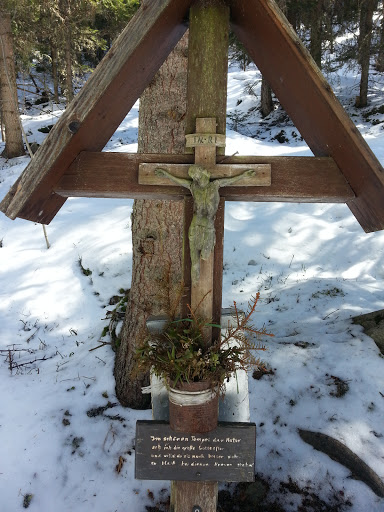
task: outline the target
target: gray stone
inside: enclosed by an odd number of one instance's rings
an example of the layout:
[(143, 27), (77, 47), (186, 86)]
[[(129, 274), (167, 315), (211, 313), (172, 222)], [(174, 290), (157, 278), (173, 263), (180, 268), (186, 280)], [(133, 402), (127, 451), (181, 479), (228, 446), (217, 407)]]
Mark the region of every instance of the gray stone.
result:
[(374, 312), (358, 316), (353, 318), (353, 323), (358, 324), (362, 326), (365, 334), (373, 339), (378, 347), (382, 354), (384, 354), (384, 310), (379, 310)]

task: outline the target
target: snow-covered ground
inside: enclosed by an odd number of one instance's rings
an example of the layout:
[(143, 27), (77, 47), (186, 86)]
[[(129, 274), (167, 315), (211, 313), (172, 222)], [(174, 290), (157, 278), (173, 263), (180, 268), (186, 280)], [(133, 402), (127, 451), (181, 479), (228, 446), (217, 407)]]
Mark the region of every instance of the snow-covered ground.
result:
[[(47, 230), (51, 248), (47, 250), (41, 226), (20, 219), (13, 221), (0, 215), (0, 319), (0, 511), (11, 512), (27, 507), (33, 512), (115, 512), (155, 510), (155, 503), (166, 499), (170, 483), (134, 480), (135, 421), (152, 417), (149, 411), (134, 411), (120, 407), (114, 394), (113, 364), (114, 354), (108, 345), (92, 352), (88, 350), (99, 345), (111, 297), (130, 286), (131, 262), (130, 200), (73, 199), (68, 200)], [(342, 441), (384, 480), (384, 360), (374, 342), (350, 321), (352, 316), (384, 308), (384, 233), (365, 234), (346, 206), (324, 204), (226, 203), (223, 306), (244, 305), (259, 290), (263, 298), (254, 323), (265, 324), (275, 333), (264, 359), (274, 372), (255, 381), (250, 375), (251, 420), (257, 424), (256, 470), (271, 486), (271, 500), (278, 500), (285, 511), (297, 511), (304, 495), (281, 488), (281, 482), (293, 482), (317, 496), (335, 510), (384, 512), (384, 500), (377, 497), (366, 484), (351, 478), (348, 470), (299, 439), (298, 428), (322, 432)], [(248, 111), (257, 105), (260, 75), (252, 66), (244, 73), (233, 67), (229, 73), (227, 154), (292, 155), (312, 155), (297, 131), (278, 110), (269, 119), (261, 121), (258, 111)], [(384, 165), (384, 114), (371, 114), (368, 120), (351, 106), (358, 77), (351, 73), (331, 76), (336, 90), (376, 155)], [(106, 151), (136, 151), (138, 112), (137, 103), (106, 147)], [(31, 141), (41, 142), (43, 135), (36, 129), (54, 123), (61, 109), (49, 104), (42, 113), (33, 108), (26, 111), (22, 121)], [(0, 158), (0, 195), (1, 199), (29, 161), (28, 156), (7, 161)], [(374, 75), (370, 110), (383, 103), (384, 79)], [(283, 130), (289, 142), (280, 144), (274, 137)], [(9, 357), (19, 367), (9, 371)], [(95, 415), (94, 408), (111, 405)], [(80, 266), (93, 272), (85, 276)]]

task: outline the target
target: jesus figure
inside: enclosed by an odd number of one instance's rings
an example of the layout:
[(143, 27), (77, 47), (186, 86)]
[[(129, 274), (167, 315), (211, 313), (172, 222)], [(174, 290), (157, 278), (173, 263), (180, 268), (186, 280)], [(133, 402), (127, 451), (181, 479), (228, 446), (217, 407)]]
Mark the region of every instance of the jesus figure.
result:
[(164, 169), (159, 168), (155, 169), (155, 174), (160, 177), (165, 177), (173, 182), (190, 190), (194, 201), (194, 213), (188, 234), (190, 247), (191, 263), (191, 274), (192, 282), (196, 283), (199, 279), (200, 273), (200, 258), (207, 260), (214, 248), (216, 240), (214, 222), (220, 199), (219, 188), (230, 185), (241, 179), (253, 176), (257, 173), (253, 170), (247, 170), (239, 175), (228, 178), (220, 178), (210, 181), (211, 175), (209, 171), (198, 165), (191, 165), (187, 173), (191, 179), (177, 178)]

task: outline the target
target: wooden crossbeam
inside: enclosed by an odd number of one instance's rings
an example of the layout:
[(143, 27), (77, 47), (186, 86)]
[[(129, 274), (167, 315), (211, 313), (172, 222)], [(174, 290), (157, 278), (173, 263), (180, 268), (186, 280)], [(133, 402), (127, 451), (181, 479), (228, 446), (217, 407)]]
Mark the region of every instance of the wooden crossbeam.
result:
[[(159, 167), (159, 165), (154, 163), (143, 163), (139, 165), (139, 171), (138, 180), (139, 184), (148, 185), (169, 185), (169, 179), (157, 177), (154, 173), (155, 169)], [(251, 164), (257, 175), (247, 178), (247, 186), (262, 186), (266, 187), (271, 185), (271, 164)], [(244, 171), (244, 164), (216, 164), (215, 167), (214, 178), (225, 178), (237, 176)], [(170, 172), (176, 177), (188, 179), (188, 172), (190, 165), (186, 164), (162, 164), (161, 167)], [(244, 185), (244, 182), (241, 180), (231, 185), (236, 187)]]
[[(216, 162), (230, 164), (271, 164), (271, 185), (267, 187), (252, 186), (242, 187), (242, 185), (223, 188), (220, 195), (230, 201), (266, 201), (344, 203), (353, 199), (354, 194), (332, 158), (322, 157), (261, 157), (238, 156), (234, 157), (218, 157)], [(55, 187), (55, 193), (63, 197), (93, 197), (130, 198), (181, 199), (186, 193), (185, 189), (171, 184), (155, 186), (137, 183), (140, 163), (172, 164), (191, 165), (194, 160), (193, 155), (134, 154), (116, 153), (82, 152)], [(37, 221), (36, 212), (32, 211), (28, 220)]]
[[(331, 181), (327, 191), (327, 182), (320, 183), (316, 192), (301, 171), (294, 175), (288, 170), (286, 179), (298, 185), (299, 190), (279, 190), (280, 174), (271, 190), (277, 187), (275, 196), (264, 195), (262, 191), (248, 190), (253, 195), (246, 200), (278, 201), (343, 202), (345, 198), (349, 207), (366, 232), (384, 229), (384, 170), (334, 95), (329, 85), (273, 0), (237, 0), (230, 2), (232, 27), (265, 77), (315, 155), (332, 157), (354, 192), (345, 194)], [(78, 165), (81, 151), (100, 151), (186, 29), (186, 17), (193, 0), (152, 0), (143, 2), (140, 9), (55, 126), (27, 168), (0, 204), (0, 210), (13, 219), (17, 217), (48, 224), (54, 217), (69, 195), (82, 195), (67, 177), (73, 173), (73, 161)], [(218, 116), (219, 112), (225, 112), (225, 102), (220, 102), (217, 94), (211, 94), (201, 111), (200, 98), (207, 94), (204, 80), (207, 73), (201, 73), (197, 60), (197, 70), (194, 87), (188, 90), (189, 103), (193, 106), (193, 115), (188, 115), (187, 134), (192, 132), (196, 116), (217, 116), (220, 134), (225, 132), (225, 116)], [(94, 197), (107, 197), (108, 191), (101, 193), (97, 182), (93, 192)], [(112, 188), (113, 197), (125, 197), (126, 189), (123, 178), (122, 194)], [(146, 197), (146, 189), (134, 188), (134, 197)], [(190, 52), (197, 55), (199, 44), (191, 41)], [(175, 190), (167, 187), (170, 196), (175, 197)], [(212, 67), (210, 61), (210, 73), (220, 76)], [(225, 192), (234, 199), (232, 188)], [(87, 185), (85, 194), (92, 193)], [(214, 62), (220, 64), (221, 57)]]

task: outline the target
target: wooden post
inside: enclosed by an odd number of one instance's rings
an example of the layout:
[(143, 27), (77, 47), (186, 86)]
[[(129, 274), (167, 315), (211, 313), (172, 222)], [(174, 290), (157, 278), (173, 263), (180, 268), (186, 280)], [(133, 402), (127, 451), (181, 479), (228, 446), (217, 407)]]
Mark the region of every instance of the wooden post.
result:
[[(227, 82), (229, 9), (221, 0), (199, 0), (190, 10), (189, 54), (186, 133), (200, 132), (225, 134)], [(191, 305), (193, 309), (201, 302), (198, 313), (204, 317), (217, 319), (221, 309), (222, 271), (222, 252), (223, 240), (221, 234), (216, 241), (216, 246), (221, 255), (212, 254), (207, 261), (200, 260), (200, 278), (197, 284), (192, 283), (191, 292)], [(218, 487), (216, 482), (176, 482), (172, 482), (171, 498), (171, 512), (192, 512), (200, 509), (205, 512), (216, 512)], [(216, 164), (216, 147), (195, 147), (195, 163), (202, 165), (208, 170)], [(224, 223), (224, 201), (222, 201), (217, 216), (217, 223)], [(211, 125), (213, 119), (201, 119), (196, 126), (196, 118), (216, 118), (217, 126)], [(214, 283), (214, 265), (221, 267), (221, 271), (215, 273), (215, 287)], [(218, 311), (214, 315), (213, 310), (214, 302)], [(223, 229), (217, 229), (216, 234), (223, 233)]]
[[(225, 134), (226, 122), (227, 77), (228, 67), (228, 44), (229, 22), (229, 8), (223, 0), (199, 0), (190, 9), (189, 49), (187, 105), (186, 133), (194, 133), (196, 125), (196, 118), (215, 117), (217, 121), (217, 133)], [(219, 154), (225, 154), (224, 148)]]
[[(229, 19), (229, 8), (223, 0), (199, 0), (190, 10), (189, 50), (186, 133), (203, 132), (225, 134), (226, 128), (226, 113), (228, 57)], [(198, 295), (194, 292), (191, 301), (192, 307), (196, 306), (207, 291), (211, 292), (210, 297), (204, 301), (207, 310), (199, 312), (208, 318), (212, 318), (215, 323), (220, 323), (222, 286), (223, 233), (224, 221), (224, 200), (221, 200), (216, 216), (216, 239), (215, 252), (210, 259), (210, 263), (202, 261), (201, 271), (203, 272), (200, 284), (203, 280), (208, 279), (207, 285), (201, 291), (202, 295)], [(209, 148), (203, 146), (195, 148), (195, 163), (200, 164), (208, 169), (216, 164), (216, 148), (213, 153)], [(196, 124), (197, 118), (216, 118), (216, 126), (210, 126), (211, 121), (198, 121), (203, 124)], [(225, 147), (217, 148), (217, 154), (225, 155)]]
[[(198, 281), (192, 284), (191, 293), (191, 306), (193, 311), (199, 316), (211, 320), (213, 313), (213, 292), (214, 284), (213, 280), (214, 258), (214, 253), (213, 251), (207, 260), (200, 259), (200, 277)], [(212, 169), (216, 164), (216, 147), (211, 145), (195, 146), (195, 164), (200, 165), (208, 170)], [(196, 122), (196, 133), (216, 133), (216, 118), (198, 118)]]

